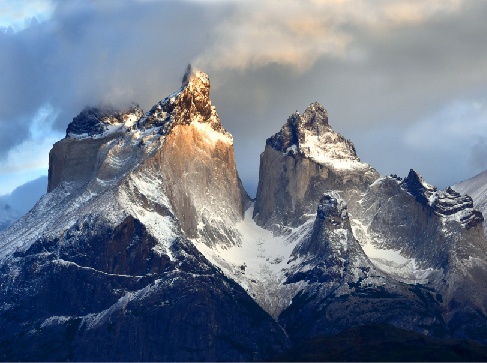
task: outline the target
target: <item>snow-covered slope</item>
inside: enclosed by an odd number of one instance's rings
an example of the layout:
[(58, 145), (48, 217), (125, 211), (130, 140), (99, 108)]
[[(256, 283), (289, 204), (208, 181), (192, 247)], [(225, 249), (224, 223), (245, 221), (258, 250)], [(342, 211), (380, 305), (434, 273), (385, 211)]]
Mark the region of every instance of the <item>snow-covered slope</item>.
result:
[(286, 275), (290, 267), (294, 266), (299, 262), (292, 255), (294, 248), (311, 233), (312, 220), (292, 230), (286, 235), (277, 236), (270, 231), (258, 226), (252, 218), (254, 208), (253, 204), (245, 213), (245, 219), (238, 223), (236, 227), (241, 237), (241, 243), (233, 246), (218, 246), (211, 248), (197, 239), (194, 241), (197, 247), (205, 256), (210, 261), (221, 269), (228, 276), (240, 284), (259, 304), (276, 319), (283, 310), (288, 307), (296, 293), (303, 288), (305, 282), (285, 284), (287, 279)]
[(237, 227), (250, 200), (242, 188), (235, 166), (232, 137), (223, 128), (209, 98), (209, 79), (205, 73), (189, 68), (180, 90), (160, 102), (145, 114), (131, 107), (127, 112), (84, 110), (68, 128), (66, 138), (55, 144), (50, 155), (49, 192), (41, 198), (34, 208), (0, 236), (0, 347), (5, 360), (49, 360), (112, 361), (116, 360), (199, 361), (246, 361), (265, 358), (288, 347), (289, 341), (283, 329), (237, 284), (225, 276), (200, 253), (188, 238), (197, 239), (206, 246), (235, 246), (242, 242)]
[(0, 235), (0, 352), (6, 360), (71, 360), (246, 361), (263, 359), (309, 337), (334, 334), (348, 327), (375, 322), (380, 322), (438, 337), (452, 336), (487, 341), (487, 243), (482, 227), (483, 218), (470, 199), (449, 188), (441, 192), (412, 170), (404, 180), (396, 177), (383, 177), (357, 157), (353, 143), (331, 130), (326, 110), (315, 102), (301, 115), (293, 113), (278, 133), (268, 139), (261, 160), (257, 198), (252, 202), (243, 188), (236, 169), (232, 136), (225, 131), (209, 97), (210, 84), (207, 74), (189, 67), (181, 88), (144, 114), (136, 105), (122, 112), (107, 108), (86, 108), (70, 124), (65, 138), (54, 145), (50, 155), (49, 190), (27, 214)]
[[(457, 191), (463, 195), (467, 195), (471, 197), (473, 201), (475, 208), (482, 212), (485, 217), (487, 214), (487, 170), (469, 179), (459, 183), (452, 186), (453, 189)], [(487, 227), (487, 221), (484, 217), (484, 231)]]

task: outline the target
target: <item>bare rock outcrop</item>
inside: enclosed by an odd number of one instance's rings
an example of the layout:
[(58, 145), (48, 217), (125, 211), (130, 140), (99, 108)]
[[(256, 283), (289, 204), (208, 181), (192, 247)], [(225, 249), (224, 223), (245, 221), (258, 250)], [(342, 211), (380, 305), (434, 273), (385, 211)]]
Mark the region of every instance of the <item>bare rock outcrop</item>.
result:
[(87, 107), (68, 125), (65, 138), (54, 144), (49, 154), (48, 192), (50, 192), (63, 182), (71, 183), (78, 187), (84, 185), (96, 175), (98, 161), (103, 157), (104, 145), (115, 139), (132, 126), (143, 114), (138, 105), (134, 105), (123, 112), (118, 111), (112, 108)]
[[(411, 170), (403, 181), (395, 176), (380, 178), (370, 187), (357, 205), (357, 213), (353, 222), (355, 234), (364, 248), (372, 252), (371, 261), (380, 269), (403, 281), (423, 284), (441, 296), (441, 304), (442, 314), (451, 336), (460, 338), (469, 337), (483, 342), (487, 342), (487, 335), (483, 327), (487, 326), (487, 283), (487, 242), (482, 225), (484, 216), (473, 207), (472, 199), (467, 196), (462, 196), (451, 188), (440, 190), (429, 184), (415, 170)], [(396, 255), (403, 261), (385, 262), (390, 254)], [(402, 269), (409, 271), (410, 277), (400, 274)]]
[(53, 147), (50, 155), (49, 192), (42, 197), (34, 208), (3, 234), (0, 243), (0, 354), (5, 360), (156, 361), (242, 361), (262, 360), (289, 347), (289, 338), (277, 322), (254, 301), (241, 286), (229, 279), (196, 249), (191, 239), (197, 238), (208, 245), (237, 245), (241, 239), (234, 225), (242, 220), (244, 209), (249, 199), (242, 186), (235, 167), (232, 136), (223, 129), (217, 114), (209, 99), (209, 79), (203, 72), (189, 69), (180, 90), (162, 101), (144, 115), (137, 111), (103, 113), (95, 110), (84, 110), (68, 128), (67, 136)]
[(260, 161), (259, 178), (254, 216), (259, 225), (276, 230), (288, 226), (296, 227), (312, 216), (317, 207), (317, 203), (324, 190), (337, 190), (354, 210), (353, 202), (358, 200), (367, 187), (380, 176), (376, 171), (367, 164), (360, 162), (352, 142), (334, 132), (328, 122), (328, 115), (325, 109), (317, 103), (313, 103), (306, 110), (302, 116), (297, 112), (291, 115), (280, 131), (267, 140), (265, 150), (261, 155)]
[(413, 330), (427, 335), (440, 336), (447, 336), (448, 330), (441, 316), (440, 302), (435, 294), (420, 285), (414, 287), (400, 282), (379, 271), (370, 261), (353, 235), (345, 202), (335, 191), (324, 193), (319, 202), (311, 235), (294, 248), (293, 254), (299, 263), (287, 272), (287, 283), (306, 282), (306, 286), (294, 297), (291, 304), (279, 315), (279, 321), (286, 329), (292, 340), (299, 342), (308, 337), (333, 335), (348, 327), (374, 323), (385, 323), (408, 330)]

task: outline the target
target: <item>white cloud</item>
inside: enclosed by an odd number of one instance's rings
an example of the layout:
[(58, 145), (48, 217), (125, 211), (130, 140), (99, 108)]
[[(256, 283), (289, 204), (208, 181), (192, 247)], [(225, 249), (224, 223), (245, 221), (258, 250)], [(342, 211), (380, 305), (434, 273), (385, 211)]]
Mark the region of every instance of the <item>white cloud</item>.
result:
[(441, 109), (434, 116), (419, 121), (410, 126), (407, 130), (404, 136), (405, 143), (410, 147), (418, 148), (424, 150), (446, 151), (456, 147), (460, 148), (473, 143), (478, 137), (487, 138), (487, 104), (483, 101), (455, 101)]
[(301, 71), (308, 69), (322, 56), (337, 57), (345, 57), (354, 39), (353, 33), (359, 28), (376, 29), (377, 33), (401, 26), (413, 26), (437, 16), (443, 16), (457, 13), (461, 10), (462, 0), (432, 0), (425, 2), (405, 0), (388, 1), (348, 0), (274, 0), (268, 1), (251, 0), (235, 2), (235, 10), (232, 16), (222, 21), (216, 29), (211, 48), (193, 62), (205, 69), (210, 67), (215, 68), (224, 67), (240, 69), (264, 66), (271, 63), (277, 63), (291, 65)]
[(17, 31), (24, 29), (30, 22), (30, 20), (34, 17), (40, 21), (44, 21), (50, 18), (54, 10), (55, 6), (52, 0), (2, 0), (0, 4), (0, 28), (5, 27), (7, 28), (11, 26)]
[[(0, 162), (0, 175), (4, 175), (13, 173), (30, 174), (33, 172), (37, 175), (36, 171), (44, 171), (48, 169), (49, 161), (49, 153), (54, 143), (63, 137), (62, 133), (52, 131), (52, 126), (58, 113), (48, 103), (39, 109), (32, 121), (30, 129), (30, 137), (20, 144), (9, 150), (6, 158)], [(13, 187), (21, 184), (20, 182)]]

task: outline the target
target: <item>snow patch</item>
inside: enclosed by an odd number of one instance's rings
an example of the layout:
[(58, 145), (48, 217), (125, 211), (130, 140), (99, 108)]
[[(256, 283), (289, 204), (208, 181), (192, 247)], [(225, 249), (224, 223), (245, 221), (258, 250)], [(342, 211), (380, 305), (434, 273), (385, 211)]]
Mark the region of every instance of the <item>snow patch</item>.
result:
[(195, 126), (198, 130), (207, 135), (207, 139), (206, 140), (207, 142), (216, 143), (217, 141), (221, 141), (227, 144), (233, 145), (233, 138), (230, 134), (226, 133), (224, 133), (214, 130), (209, 123), (205, 122), (192, 121), (194, 122), (190, 123)]
[(326, 132), (322, 134), (316, 134), (316, 135), (308, 130), (303, 130), (304, 134), (304, 142), (301, 142), (298, 149), (307, 157), (318, 163), (332, 168), (336, 170), (355, 170), (359, 171), (371, 168), (368, 164), (360, 162), (360, 160), (350, 148), (350, 146), (340, 140), (339, 135), (332, 131)]
[(211, 262), (222, 270), (224, 274), (233, 279), (238, 283), (265, 309), (272, 315), (277, 318), (278, 313), (288, 306), (293, 296), (304, 287), (305, 283), (283, 285), (287, 278), (285, 272), (300, 262), (300, 260), (291, 259), (291, 254), (296, 245), (306, 236), (306, 231), (312, 227), (312, 219), (300, 227), (292, 230), (290, 234), (276, 236), (271, 232), (257, 225), (252, 218), (254, 207), (247, 208), (243, 221), (236, 223), (236, 229), (241, 236), (241, 244), (234, 246), (217, 245), (212, 248), (203, 242), (197, 239), (193, 241), (198, 250)]

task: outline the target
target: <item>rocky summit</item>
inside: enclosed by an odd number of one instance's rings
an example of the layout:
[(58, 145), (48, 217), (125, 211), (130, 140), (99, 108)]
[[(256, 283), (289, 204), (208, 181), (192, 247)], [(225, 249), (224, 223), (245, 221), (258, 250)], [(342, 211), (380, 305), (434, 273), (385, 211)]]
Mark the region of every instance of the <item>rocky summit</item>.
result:
[(144, 113), (136, 104), (121, 112), (107, 106), (83, 109), (68, 126), (65, 138), (56, 143), (50, 152), (48, 191), (33, 208), (0, 235), (0, 357), (4, 360), (41, 361), (252, 361), (280, 358), (315, 340), (333, 342), (354, 331), (374, 334), (373, 345), (387, 344), (387, 337), (380, 338), (377, 331), (389, 331), (400, 337), (428, 337), (429, 345), (451, 347), (454, 339), (474, 339), (477, 343), (460, 343), (465, 359), (487, 341), (487, 243), (483, 227), (484, 219), (473, 199), (450, 188), (438, 190), (412, 169), (407, 177), (383, 176), (359, 159), (353, 143), (331, 129), (326, 109), (314, 102), (301, 114), (294, 112), (275, 135), (268, 138), (260, 159), (259, 182), (255, 201), (247, 196), (236, 170), (232, 136), (225, 130), (210, 99), (209, 75), (189, 66), (180, 88)]

